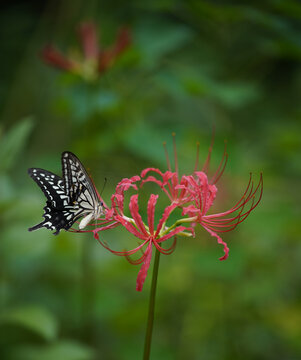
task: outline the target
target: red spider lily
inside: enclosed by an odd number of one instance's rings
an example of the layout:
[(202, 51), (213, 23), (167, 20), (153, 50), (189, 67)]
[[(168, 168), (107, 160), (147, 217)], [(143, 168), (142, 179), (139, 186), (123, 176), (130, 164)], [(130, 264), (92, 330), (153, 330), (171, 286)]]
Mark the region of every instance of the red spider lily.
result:
[[(179, 177), (176, 146), (175, 137), (173, 133), (174, 162), (175, 166), (175, 173), (171, 172), (171, 166), (165, 144), (164, 146), (167, 162), (168, 170), (164, 173), (155, 168), (149, 168), (142, 171), (141, 176), (143, 179), (150, 171), (160, 175), (162, 179), (158, 179), (151, 175), (142, 181), (142, 183), (150, 181), (154, 182), (159, 185), (171, 201), (171, 203), (183, 208), (182, 216), (188, 215), (194, 226), (198, 223), (214, 237), (216, 237), (219, 244), (223, 245), (225, 254), (219, 260), (224, 260), (228, 257), (229, 249), (227, 245), (217, 233), (232, 231), (237, 225), (247, 218), (250, 213), (259, 203), (262, 197), (263, 185), (262, 173), (256, 189), (251, 178), (245, 192), (240, 200), (229, 211), (211, 215), (206, 215), (211, 207), (216, 196), (217, 190), (216, 184), (223, 174), (228, 159), (228, 155), (226, 151), (226, 143), (222, 158), (216, 171), (209, 182), (206, 173), (209, 169), (211, 154), (213, 146), (213, 136), (205, 163), (201, 171), (197, 171), (199, 164), (199, 144), (197, 144), (197, 153), (194, 171), (193, 175)], [(259, 194), (257, 201), (254, 200), (257, 194)]]
[(47, 45), (42, 51), (41, 56), (46, 63), (60, 69), (78, 74), (88, 80), (94, 80), (99, 75), (106, 71), (110, 67), (118, 57), (130, 44), (130, 34), (128, 29), (124, 28), (121, 29), (118, 34), (115, 43), (107, 49), (102, 49), (99, 44), (96, 25), (91, 22), (82, 22), (78, 28), (79, 36), (83, 54), (83, 59), (78, 59), (74, 57), (70, 57), (63, 55), (54, 45)]
[[(147, 210), (147, 226), (143, 221), (139, 213), (138, 198), (138, 194), (132, 195), (129, 202), (129, 210), (131, 218), (124, 214), (124, 192), (131, 187), (138, 191), (135, 182), (141, 179), (137, 176), (130, 179), (123, 179), (117, 186), (115, 194), (112, 197), (112, 210), (111, 215), (113, 219), (140, 240), (143, 242), (134, 249), (126, 251), (117, 251), (113, 250), (106, 244), (99, 239), (98, 232), (105, 229), (103, 227), (93, 230), (94, 236), (104, 247), (114, 254), (120, 256), (125, 256), (130, 263), (137, 265), (142, 263), (137, 279), (136, 289), (141, 292), (150, 265), (153, 246), (163, 254), (171, 254), (175, 248), (176, 242), (175, 238), (171, 247), (166, 249), (161, 246), (162, 243), (178, 234), (186, 236), (190, 236), (194, 235), (193, 227), (188, 228), (184, 226), (178, 226), (174, 224), (168, 228), (166, 224), (169, 217), (172, 212), (178, 205), (172, 204), (166, 207), (156, 228), (154, 221), (156, 203), (158, 199), (158, 195), (151, 194), (148, 201)], [(134, 260), (129, 257), (139, 251), (142, 251), (142, 255), (137, 259)]]

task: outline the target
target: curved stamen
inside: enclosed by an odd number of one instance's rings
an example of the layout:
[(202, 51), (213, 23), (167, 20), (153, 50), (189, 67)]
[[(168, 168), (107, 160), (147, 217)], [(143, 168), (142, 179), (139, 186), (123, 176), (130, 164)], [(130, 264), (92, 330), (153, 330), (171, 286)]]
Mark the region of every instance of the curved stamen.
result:
[(226, 151), (227, 149), (227, 143), (225, 140), (225, 143), (223, 155), (217, 170), (216, 171), (212, 178), (210, 182), (210, 184), (216, 184), (222, 175), (225, 169), (228, 159), (228, 155)]

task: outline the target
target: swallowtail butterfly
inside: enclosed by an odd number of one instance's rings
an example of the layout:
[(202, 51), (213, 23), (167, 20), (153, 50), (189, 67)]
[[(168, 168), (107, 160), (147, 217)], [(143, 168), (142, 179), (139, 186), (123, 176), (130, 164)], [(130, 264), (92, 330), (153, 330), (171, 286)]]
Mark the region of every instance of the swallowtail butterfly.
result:
[(103, 203), (99, 199), (97, 191), (84, 167), (79, 160), (73, 153), (67, 151), (62, 153), (62, 168), (63, 178), (60, 177), (46, 170), (35, 168), (28, 169), (28, 173), (31, 177), (40, 187), (47, 199), (43, 215), (44, 221), (30, 228), (29, 232), (44, 227), (48, 229), (55, 230), (54, 234), (57, 235), (61, 229), (68, 230), (78, 218), (84, 217), (79, 224), (79, 229), (83, 229), (92, 220), (96, 220), (99, 216), (103, 214)]

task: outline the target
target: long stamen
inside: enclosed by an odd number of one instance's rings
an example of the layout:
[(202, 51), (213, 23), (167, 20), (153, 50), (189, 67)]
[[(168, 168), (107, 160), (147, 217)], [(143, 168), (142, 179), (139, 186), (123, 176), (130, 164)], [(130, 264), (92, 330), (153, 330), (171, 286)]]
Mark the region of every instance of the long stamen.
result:
[(174, 154), (174, 158), (175, 164), (174, 162), (175, 167), (175, 171), (178, 175), (178, 166), (177, 153), (176, 144), (175, 137), (176, 135), (173, 131), (172, 135), (173, 139), (173, 146)]
[(166, 142), (163, 142), (163, 145), (166, 159), (168, 170), (171, 171), (171, 165), (168, 153), (166, 146)]
[(211, 153), (213, 148), (215, 135), (215, 127), (213, 127), (212, 136), (210, 145), (207, 157), (204, 165), (202, 169), (203, 172), (208, 173), (209, 169), (209, 166), (211, 157)]
[(210, 183), (212, 184), (216, 184), (222, 175), (225, 169), (228, 159), (228, 155), (226, 149), (227, 151), (227, 141), (225, 140), (224, 152), (221, 160), (217, 170), (212, 178)]
[(202, 172), (208, 173), (209, 167), (211, 156), (212, 149), (212, 145), (210, 145), (207, 157), (204, 165), (202, 169)]
[(196, 160), (194, 170), (194, 172), (197, 171), (198, 166), (199, 162), (199, 152), (200, 142), (197, 142), (196, 145), (197, 145)]

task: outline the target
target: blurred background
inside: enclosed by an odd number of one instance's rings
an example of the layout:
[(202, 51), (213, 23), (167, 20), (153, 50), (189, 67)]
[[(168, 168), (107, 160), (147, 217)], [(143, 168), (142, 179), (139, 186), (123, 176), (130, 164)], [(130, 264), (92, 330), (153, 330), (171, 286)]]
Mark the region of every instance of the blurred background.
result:
[[(261, 203), (239, 227), (223, 236), (230, 248), (230, 257), (221, 263), (218, 258), (223, 255), (222, 247), (204, 230), (200, 228), (195, 239), (179, 238), (175, 252), (169, 256), (161, 256), (152, 352), (152, 359), (230, 359), (301, 359), (301, 248), (300, 235), (301, 114), (300, 101), (301, 79), (301, 4), (297, 0), (237, 1), (168, 0), (130, 1), (20, 1), (2, 3), (0, 14), (1, 72), (0, 95), (0, 224), (0, 358), (7, 360), (49, 360), (138, 359), (142, 357), (151, 276), (151, 268), (141, 294), (134, 289), (139, 268), (105, 250), (89, 235), (63, 232), (57, 237), (45, 229), (31, 233), (26, 230), (40, 221), (45, 200), (41, 191), (27, 174), (27, 167), (40, 167), (61, 175), (60, 154), (66, 150), (74, 151), (89, 170), (99, 191), (108, 178), (102, 197), (108, 202), (119, 180), (140, 173), (146, 166), (167, 169), (162, 142), (166, 140), (168, 149), (172, 150), (172, 132), (176, 133), (180, 172), (188, 174), (193, 170), (196, 156), (196, 141), (200, 141), (200, 157), (205, 161), (214, 127), (216, 133), (211, 165), (213, 174), (222, 156), (225, 138), (228, 143), (229, 160), (225, 173), (217, 185), (219, 190), (212, 212), (226, 210), (235, 204), (243, 193), (251, 171), (257, 181), (262, 170), (264, 177), (264, 193)], [(84, 21), (94, 22), (98, 38), (97, 42), (108, 62), (98, 69), (79, 35), (79, 26)], [(120, 228), (99, 234), (114, 250), (122, 250), (120, 244), (126, 240), (129, 248), (136, 247), (137, 241)], [(122, 29), (127, 29), (128, 39), (122, 38)]]

